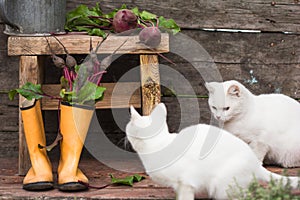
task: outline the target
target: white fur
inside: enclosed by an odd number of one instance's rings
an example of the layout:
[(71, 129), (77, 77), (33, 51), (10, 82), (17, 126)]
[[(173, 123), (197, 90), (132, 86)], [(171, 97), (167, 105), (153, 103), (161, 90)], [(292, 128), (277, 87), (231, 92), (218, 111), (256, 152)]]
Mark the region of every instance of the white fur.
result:
[[(140, 116), (131, 106), (131, 119), (126, 128), (126, 133), (129, 141), (140, 157), (147, 173), (151, 177), (153, 181), (165, 186), (171, 187), (176, 191), (178, 200), (193, 200), (195, 193), (206, 192), (210, 198), (221, 199), (226, 199), (229, 185), (235, 186), (235, 180), (242, 187), (247, 187), (254, 175), (258, 180), (265, 181), (269, 181), (271, 176), (277, 180), (283, 177), (272, 173), (263, 168), (261, 163), (257, 158), (249, 146), (241, 140), (224, 130), (209, 125), (201, 124), (188, 127), (182, 130), (179, 134), (169, 133), (166, 121), (166, 110), (165, 105), (161, 103), (156, 106), (150, 116)], [(211, 146), (212, 147), (204, 157), (200, 157), (201, 151), (207, 137), (213, 134), (218, 136), (213, 142)], [(297, 186), (298, 177), (290, 177), (293, 187)], [(157, 121), (161, 121), (161, 127), (157, 127)], [(153, 131), (150, 138), (149, 135), (149, 130)], [(288, 181), (285, 176), (283, 181)]]
[[(209, 92), (209, 102), (210, 108), (215, 118), (224, 123), (224, 129), (234, 134), (249, 144), (260, 160), (270, 164), (277, 164), (286, 167), (293, 167), (300, 166), (300, 104), (295, 100), (283, 94), (265, 94), (257, 96), (253, 94), (245, 87), (240, 83), (236, 81), (228, 81), (221, 83), (213, 82), (205, 84)], [(238, 94), (234, 94), (230, 91), (233, 87), (238, 90)], [(223, 109), (229, 107), (229, 110)]]

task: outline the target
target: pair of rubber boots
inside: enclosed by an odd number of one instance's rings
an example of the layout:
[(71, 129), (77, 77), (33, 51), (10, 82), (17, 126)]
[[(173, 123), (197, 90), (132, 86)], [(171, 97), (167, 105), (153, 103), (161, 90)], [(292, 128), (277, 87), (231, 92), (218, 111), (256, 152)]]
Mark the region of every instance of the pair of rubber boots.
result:
[[(80, 157), (89, 126), (93, 113), (93, 108), (85, 108), (73, 106), (61, 103), (60, 108), (60, 130), (63, 138), (60, 143), (60, 158), (57, 172), (58, 176), (58, 189), (62, 191), (75, 191), (86, 190), (87, 188), (86, 184), (79, 183), (81, 182), (88, 183), (88, 179), (78, 167)], [(46, 146), (46, 141), (43, 120), (39, 101), (29, 101), (25, 100), (22, 105), (21, 112), (26, 140), (31, 162), (31, 166), (23, 181), (23, 189), (32, 191), (45, 190), (49, 190), (54, 188), (52, 169), (52, 167), (45, 148), (39, 148), (39, 145)]]

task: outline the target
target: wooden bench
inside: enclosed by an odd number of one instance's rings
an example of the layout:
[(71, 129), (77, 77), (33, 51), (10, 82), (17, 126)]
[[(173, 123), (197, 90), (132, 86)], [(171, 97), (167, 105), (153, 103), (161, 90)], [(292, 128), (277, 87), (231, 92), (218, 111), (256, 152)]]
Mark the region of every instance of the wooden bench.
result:
[[(163, 34), (161, 43), (158, 48), (154, 51), (148, 49), (144, 46), (140, 44), (135, 44), (138, 40), (138, 36), (120, 36), (110, 35), (103, 43), (98, 51), (99, 54), (110, 54), (126, 40), (126, 43), (118, 50), (117, 54), (139, 54), (140, 58), (140, 75), (141, 83), (127, 82), (129, 83), (123, 83), (122, 87), (127, 88), (133, 87), (137, 88), (137, 84), (141, 86), (141, 90), (136, 92), (131, 96), (129, 104), (123, 101), (123, 97), (127, 95), (125, 91), (115, 95), (119, 96), (113, 99), (120, 99), (112, 105), (110, 100), (115, 83), (102, 83), (107, 89), (104, 100), (96, 103), (96, 109), (107, 108), (125, 108), (131, 105), (142, 108), (143, 115), (149, 114), (155, 104), (160, 103), (160, 85), (159, 72), (158, 57), (157, 53), (165, 53), (169, 52), (169, 39), (167, 34)], [(45, 37), (24, 37), (10, 36), (8, 39), (8, 56), (20, 56), (19, 69), (19, 85), (21, 86), (27, 82), (40, 83), (44, 91), (50, 93), (57, 95), (60, 89), (59, 85), (51, 84), (43, 84), (43, 73), (45, 56), (52, 55)], [(64, 45), (70, 54), (89, 54), (90, 48), (90, 40), (92, 40), (93, 47), (96, 47), (97, 43), (103, 40), (101, 37), (82, 35), (63, 35), (57, 37)], [(19, 113), (19, 175), (25, 175), (30, 166), (30, 161), (24, 134), (21, 116)], [(47, 37), (51, 47), (57, 55), (66, 53), (54, 37)], [(57, 110), (57, 101), (51, 100), (46, 98), (42, 100), (42, 110)], [(23, 97), (19, 97), (20, 103)], [(151, 85), (151, 90), (148, 89)]]

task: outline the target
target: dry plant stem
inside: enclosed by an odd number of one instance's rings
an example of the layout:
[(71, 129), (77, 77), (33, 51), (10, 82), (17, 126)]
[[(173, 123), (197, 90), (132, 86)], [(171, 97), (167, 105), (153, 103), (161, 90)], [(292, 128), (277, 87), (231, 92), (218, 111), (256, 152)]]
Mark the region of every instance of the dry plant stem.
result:
[(105, 38), (103, 38), (103, 39), (100, 43), (99, 41), (94, 52), (97, 53), (97, 52), (99, 48), (107, 38), (109, 36), (109, 32)]
[(55, 54), (52, 48), (51, 48), (49, 40), (48, 40), (46, 36), (45, 38), (47, 42), (47, 46), (48, 44), (49, 49), (51, 52), (51, 54), (52, 60), (56, 67), (60, 68), (64, 68), (65, 64), (65, 61), (61, 58), (55, 55)]
[(176, 66), (176, 63), (175, 63), (160, 53), (157, 53), (157, 54), (170, 63)]
[(52, 144), (45, 146), (38, 144), (38, 147), (41, 149), (46, 148), (47, 151), (51, 151), (54, 147), (58, 145), (58, 144), (62, 139), (62, 135), (60, 131), (60, 104), (61, 100), (59, 100), (58, 105), (57, 114), (58, 112), (57, 116), (58, 114), (58, 127), (57, 134), (56, 138)]
[(112, 61), (112, 56), (126, 43), (128, 39), (127, 39), (116, 49), (115, 49), (113, 53), (105, 58), (101, 61), (101, 67), (105, 70), (111, 65)]
[(47, 44), (51, 53), (51, 55), (55, 55), (53, 50), (52, 49), (50, 45), (50, 43), (47, 37), (45, 36), (44, 36), (47, 42)]
[(66, 54), (68, 55), (69, 53), (65, 47), (59, 39), (54, 35), (53, 36), (59, 43), (63, 48)]
[(61, 41), (54, 35), (53, 36), (59, 43), (63, 48), (66, 54), (67, 55), (65, 65), (66, 63), (67, 67), (72, 68), (76, 65), (77, 65), (76, 59), (72, 56), (71, 56)]

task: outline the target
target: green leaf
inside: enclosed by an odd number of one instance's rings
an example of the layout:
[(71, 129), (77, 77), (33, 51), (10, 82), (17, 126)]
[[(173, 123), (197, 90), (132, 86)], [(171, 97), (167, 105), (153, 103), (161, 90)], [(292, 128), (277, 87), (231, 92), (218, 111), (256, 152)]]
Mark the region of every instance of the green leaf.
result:
[(130, 10), (137, 16), (140, 16), (140, 13), (138, 7), (134, 7), (133, 9)]
[(146, 178), (137, 174), (130, 176), (128, 176), (124, 178), (115, 178), (111, 173), (110, 175), (111, 179), (111, 183), (120, 185), (124, 185), (133, 186), (134, 182), (139, 182), (144, 179)]
[(98, 26), (98, 23), (94, 22), (93, 20), (83, 16), (79, 17), (72, 22), (74, 23), (72, 23), (74, 27), (81, 26)]
[(136, 175), (133, 175), (134, 179), (134, 182), (139, 182), (144, 179), (145, 179), (145, 177), (138, 174), (134, 174)]
[(72, 103), (72, 100), (73, 102), (76, 96), (76, 92), (75, 91), (71, 91), (69, 92), (65, 90), (67, 89), (61, 89), (59, 94), (62, 99), (62, 100), (67, 102)]
[(144, 20), (152, 20), (157, 18), (157, 15), (151, 13), (147, 11), (142, 11), (139, 16)]
[(16, 92), (23, 96), (24, 97), (29, 100), (36, 99), (42, 99), (40, 98), (44, 97), (43, 93), (41, 89), (41, 85), (39, 84), (35, 84), (28, 82), (25, 84), (20, 88), (16, 89)]
[(126, 4), (122, 4), (122, 5), (119, 10), (123, 9), (127, 9), (127, 5)]
[(180, 32), (180, 28), (173, 19), (170, 19), (168, 20), (161, 16), (159, 18), (159, 27), (162, 27), (166, 29), (171, 30), (174, 35), (179, 32)]
[(100, 4), (101, 3), (97, 2), (95, 7), (94, 7), (90, 9), (98, 14), (98, 16), (101, 16), (103, 14), (102, 10), (100, 6)]
[(79, 104), (83, 104), (86, 102), (91, 101), (95, 101), (100, 98), (102, 97), (103, 93), (106, 89), (107, 88), (100, 87), (93, 83), (88, 81), (78, 92), (76, 96), (76, 100)]
[(95, 94), (95, 101), (100, 100), (103, 96), (104, 93), (106, 89), (105, 87), (97, 86)]
[(77, 75), (80, 69), (81, 65), (75, 65), (74, 70), (75, 68), (75, 72)]
[(92, 35), (99, 36), (105, 38), (106, 37), (106, 33), (100, 29), (99, 28), (95, 28), (88, 31), (89, 36), (90, 35)]
[(60, 81), (61, 88), (69, 89), (69, 87), (68, 80), (63, 76), (61, 76)]
[(11, 101), (15, 99), (14, 98), (18, 92), (17, 93), (16, 89), (12, 89), (14, 90), (10, 90), (8, 94), (8, 96)]
[(100, 9), (100, 7), (97, 7), (97, 6), (90, 10), (87, 5), (79, 5), (78, 7), (71, 11), (67, 13), (66, 18), (65, 29), (71, 31), (76, 30), (76, 26), (77, 27), (80, 25), (97, 25), (97, 23), (93, 20), (88, 17), (91, 16), (100, 16), (102, 12)]

